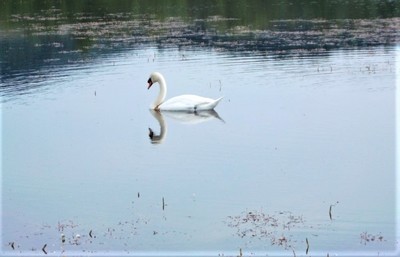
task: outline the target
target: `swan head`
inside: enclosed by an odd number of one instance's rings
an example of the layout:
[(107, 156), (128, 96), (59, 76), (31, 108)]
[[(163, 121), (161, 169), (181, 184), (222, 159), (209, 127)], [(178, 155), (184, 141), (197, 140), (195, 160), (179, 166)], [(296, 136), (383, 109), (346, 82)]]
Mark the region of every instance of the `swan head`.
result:
[(162, 73), (156, 72), (152, 72), (150, 75), (150, 76), (147, 82), (148, 84), (148, 89), (150, 89), (150, 88), (153, 84), (158, 82), (158, 83), (163, 80), (164, 80), (162, 75), (160, 74)]

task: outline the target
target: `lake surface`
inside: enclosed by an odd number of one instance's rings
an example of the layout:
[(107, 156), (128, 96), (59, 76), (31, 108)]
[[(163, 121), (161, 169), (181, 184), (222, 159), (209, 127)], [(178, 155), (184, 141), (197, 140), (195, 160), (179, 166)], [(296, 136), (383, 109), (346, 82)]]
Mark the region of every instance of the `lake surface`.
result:
[[(396, 113), (399, 109), (397, 87), (400, 73), (400, 1), (322, 1), (318, 3), (307, 1), (223, 1), (219, 2), (151, 1), (65, 1), (51, 2), (31, 1), (6, 1), (1, 3), (0, 39), (1, 109), (1, 183), (0, 256), (157, 256), (395, 256), (399, 254), (399, 242), (398, 143)], [(215, 98), (224, 97), (214, 112), (182, 113), (149, 111), (149, 106), (158, 93), (157, 84), (148, 91), (146, 82), (152, 70), (163, 73), (168, 84), (168, 97), (189, 93)]]

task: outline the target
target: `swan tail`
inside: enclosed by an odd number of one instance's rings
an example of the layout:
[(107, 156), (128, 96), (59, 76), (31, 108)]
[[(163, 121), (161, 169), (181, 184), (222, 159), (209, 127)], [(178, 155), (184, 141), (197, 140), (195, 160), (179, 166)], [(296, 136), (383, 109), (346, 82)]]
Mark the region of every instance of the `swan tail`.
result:
[(223, 96), (219, 98), (214, 101), (218, 104), (220, 100), (222, 100), (224, 97)]
[(215, 108), (223, 97), (221, 97), (211, 102), (203, 103), (204, 104), (199, 104), (195, 106), (194, 110), (211, 110)]
[(224, 97), (221, 97), (217, 99), (213, 102), (215, 103), (212, 103), (212, 109), (214, 109), (219, 103), (223, 98)]

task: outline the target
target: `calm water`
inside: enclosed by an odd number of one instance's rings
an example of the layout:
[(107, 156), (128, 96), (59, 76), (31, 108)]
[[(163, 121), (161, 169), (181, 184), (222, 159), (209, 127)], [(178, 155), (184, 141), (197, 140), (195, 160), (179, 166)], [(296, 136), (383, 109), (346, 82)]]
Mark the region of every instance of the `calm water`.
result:
[[(249, 255), (264, 256), (395, 256), (399, 254), (399, 219), (396, 162), (396, 79), (399, 75), (400, 49), (398, 43), (399, 1), (363, 1), (319, 3), (296, 1), (244, 2), (240, 1), (204, 4), (175, 2), (165, 6), (143, 1), (101, 3), (70, 1), (50, 3), (6, 1), (2, 3), (0, 40), (2, 149), (0, 247), (2, 256), (99, 256), (152, 256), (156, 255), (229, 256)], [(168, 83), (168, 96), (191, 93), (214, 98), (225, 96), (214, 113), (153, 113), (148, 108), (158, 92), (157, 86), (147, 90), (147, 79), (151, 71), (162, 71)], [(153, 140), (149, 136), (150, 128), (154, 133)]]

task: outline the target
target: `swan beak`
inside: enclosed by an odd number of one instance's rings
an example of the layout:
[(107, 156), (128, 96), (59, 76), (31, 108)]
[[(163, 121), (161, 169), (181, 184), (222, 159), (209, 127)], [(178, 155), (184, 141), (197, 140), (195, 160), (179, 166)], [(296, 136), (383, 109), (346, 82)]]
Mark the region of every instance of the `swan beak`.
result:
[(148, 84), (148, 89), (150, 89), (150, 87), (151, 87), (153, 83), (150, 77), (147, 82)]

